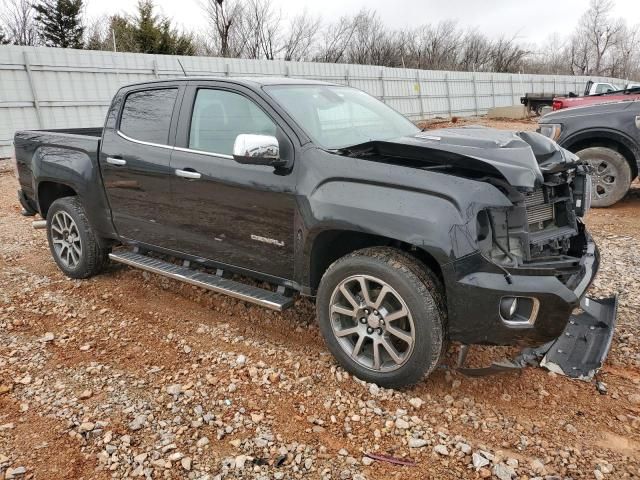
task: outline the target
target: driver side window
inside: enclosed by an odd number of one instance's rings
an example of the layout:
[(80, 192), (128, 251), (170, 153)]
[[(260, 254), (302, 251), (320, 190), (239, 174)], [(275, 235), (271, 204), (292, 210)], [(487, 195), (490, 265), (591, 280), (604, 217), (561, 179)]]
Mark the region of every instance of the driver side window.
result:
[(230, 91), (209, 89), (199, 89), (197, 93), (193, 108), (188, 145), (190, 149), (225, 155), (232, 155), (234, 143), (237, 135), (244, 134), (276, 135), (276, 125), (255, 103), (242, 95)]

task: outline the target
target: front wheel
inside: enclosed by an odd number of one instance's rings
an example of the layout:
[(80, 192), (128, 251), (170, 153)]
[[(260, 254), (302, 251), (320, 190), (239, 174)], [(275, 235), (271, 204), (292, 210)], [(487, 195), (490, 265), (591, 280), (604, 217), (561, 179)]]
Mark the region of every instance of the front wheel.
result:
[(404, 252), (387, 247), (376, 247), (357, 251), (338, 260), (330, 266), (321, 280), (316, 304), (319, 326), (328, 348), (343, 368), (361, 379), (389, 388), (395, 388), (414, 384), (433, 371), (437, 365), (443, 348), (445, 318), (442, 288), (439, 281), (423, 264)]
[(108, 258), (108, 250), (101, 247), (91, 226), (88, 221), (83, 207), (77, 197), (64, 197), (54, 201), (47, 212), (47, 234), (50, 250), (57, 265), (68, 277), (76, 279), (84, 279), (97, 274), (102, 270)]
[(607, 207), (614, 204), (623, 198), (629, 189), (631, 182), (631, 169), (629, 164), (624, 156), (615, 150), (605, 147), (590, 147), (575, 153), (580, 159), (587, 162), (592, 168), (591, 174), (592, 182), (592, 207)]

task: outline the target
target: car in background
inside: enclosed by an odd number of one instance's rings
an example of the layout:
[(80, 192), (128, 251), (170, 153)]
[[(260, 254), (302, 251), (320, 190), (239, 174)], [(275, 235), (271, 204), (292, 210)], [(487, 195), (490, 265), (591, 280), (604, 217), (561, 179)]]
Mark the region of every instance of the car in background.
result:
[(555, 111), (568, 108), (614, 102), (640, 99), (640, 84), (629, 83), (624, 89), (618, 89), (612, 90), (608, 88), (603, 88), (603, 91), (595, 94), (591, 94), (587, 96), (575, 97), (558, 97), (553, 99), (552, 109)]
[[(620, 88), (608, 82), (594, 82), (590, 80), (586, 84), (582, 97), (578, 96), (576, 93), (562, 94), (557, 92), (553, 93), (526, 93), (520, 100), (529, 113), (533, 113), (541, 116), (548, 112), (547, 111), (554, 106), (556, 101), (559, 102), (567, 98), (580, 98), (591, 96), (608, 94), (620, 91)], [(561, 103), (558, 103), (558, 108), (553, 107), (553, 111), (563, 108), (568, 108)], [(640, 84), (630, 84), (624, 88), (640, 87)]]
[(607, 207), (613, 205), (624, 197), (628, 190), (632, 181), (638, 176), (640, 160), (640, 98), (634, 101), (626, 101), (594, 105), (562, 110), (550, 113), (540, 119), (538, 132), (556, 141), (563, 147), (569, 150), (591, 165), (592, 193), (592, 206), (597, 207)]

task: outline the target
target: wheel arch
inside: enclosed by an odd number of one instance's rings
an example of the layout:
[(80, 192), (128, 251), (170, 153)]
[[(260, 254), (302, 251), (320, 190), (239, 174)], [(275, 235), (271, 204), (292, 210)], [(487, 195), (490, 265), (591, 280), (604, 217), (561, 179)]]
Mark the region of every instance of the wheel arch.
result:
[(41, 181), (37, 187), (37, 202), (40, 213), (43, 218), (46, 218), (49, 210), (54, 201), (60, 198), (71, 196), (77, 196), (78, 194), (75, 189), (65, 183), (53, 181)]
[(328, 229), (319, 233), (314, 237), (309, 249), (309, 257), (307, 283), (313, 295), (316, 292), (322, 277), (331, 264), (340, 258), (353, 252), (364, 248), (382, 246), (394, 247), (409, 254), (427, 266), (441, 281), (444, 286), (443, 271), (434, 251), (424, 246), (419, 247), (397, 239), (355, 230), (337, 229)]
[(636, 146), (633, 141), (616, 132), (602, 131), (587, 131), (576, 135), (562, 142), (562, 146), (574, 153), (586, 148), (599, 147), (611, 148), (621, 154), (628, 161), (632, 174), (632, 181), (639, 175), (640, 147)]

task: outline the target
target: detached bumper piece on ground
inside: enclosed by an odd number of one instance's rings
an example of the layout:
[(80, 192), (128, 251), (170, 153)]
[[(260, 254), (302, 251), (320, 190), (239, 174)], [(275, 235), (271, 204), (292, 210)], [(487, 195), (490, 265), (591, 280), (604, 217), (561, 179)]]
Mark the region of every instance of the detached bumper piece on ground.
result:
[(463, 367), (469, 347), (463, 345), (458, 362), (458, 371), (469, 376), (481, 376), (518, 370), (528, 366), (540, 366), (558, 374), (586, 381), (590, 381), (602, 366), (609, 352), (615, 327), (618, 303), (618, 297), (616, 295), (609, 298), (596, 300), (585, 296), (580, 303), (582, 312), (576, 315), (572, 315), (562, 335), (552, 341), (535, 348), (526, 348), (514, 359), (495, 362), (490, 367), (476, 368)]

